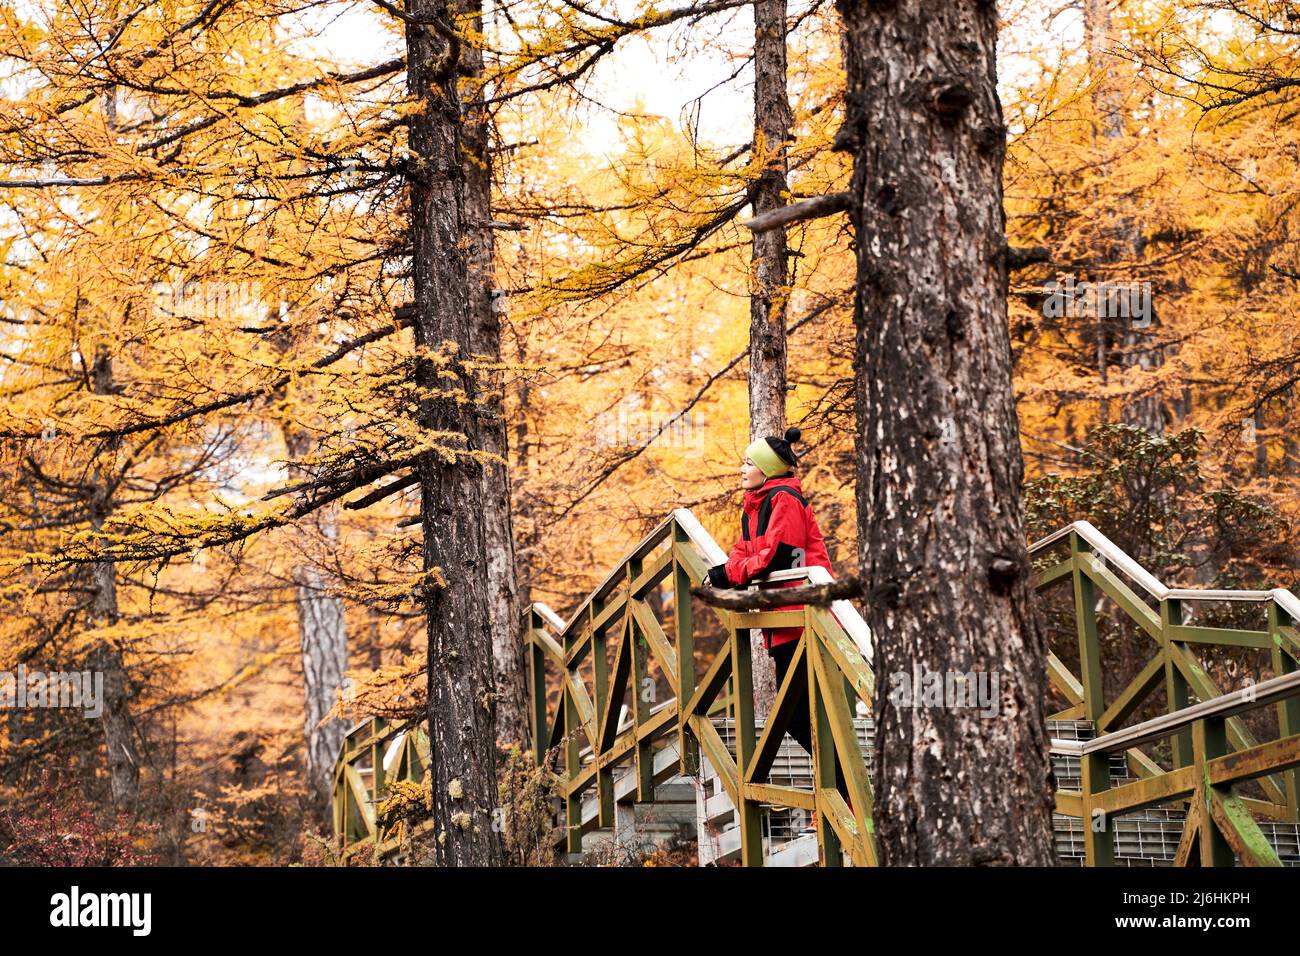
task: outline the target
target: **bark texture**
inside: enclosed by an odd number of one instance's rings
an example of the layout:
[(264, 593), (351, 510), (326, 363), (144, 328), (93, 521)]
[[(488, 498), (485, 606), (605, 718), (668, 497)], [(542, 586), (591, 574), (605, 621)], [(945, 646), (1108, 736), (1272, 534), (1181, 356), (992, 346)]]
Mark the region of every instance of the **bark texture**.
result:
[[(782, 436), (786, 426), (787, 367), (786, 318), (789, 293), (788, 250), (784, 229), (778, 228), (754, 233), (751, 254), (749, 403), (751, 441), (764, 436)], [(756, 218), (787, 204), (787, 142), (793, 121), (787, 93), (786, 0), (754, 0), (755, 35), (754, 154), (763, 164), (758, 181), (754, 184), (752, 206)], [(751, 655), (756, 716), (766, 717), (774, 703), (777, 688), (773, 661), (764, 647), (760, 630), (751, 630)]]
[(343, 685), (347, 664), (347, 632), (344, 606), (341, 599), (328, 593), (327, 581), (317, 568), (304, 563), (294, 570), (304, 685), (305, 722), (309, 782), (319, 806), (326, 807), (330, 793), (334, 765), (347, 729), (345, 721), (337, 718), (324, 721)]
[[(483, 522), (483, 469), (471, 456), (425, 453), (419, 460), (428, 645), (428, 704), (436, 862), (443, 866), (502, 865), (502, 846), (494, 822), (497, 801), (491, 623), (487, 593), (487, 558)], [(473, 338), (467, 258), (471, 241), (467, 219), (460, 104), (456, 78), (462, 40), (451, 25), (447, 0), (410, 0), (407, 32), (408, 85), (423, 108), (410, 119), (410, 192), (416, 344), (423, 349), (453, 350), (461, 361), (471, 353)], [(443, 368), (427, 357), (417, 363), (417, 383), (424, 394), (417, 414), (426, 430), (464, 435), (458, 444), (469, 450), (482, 450), (476, 376), (460, 362), (452, 361)], [(446, 392), (459, 388), (471, 402), (458, 402)]]
[[(89, 664), (92, 670), (103, 675), (102, 710), (100, 721), (103, 729), (111, 797), (116, 808), (128, 812), (134, 811), (139, 796), (139, 757), (129, 703), (131, 695), (130, 685), (120, 647), (101, 641), (91, 651)], [(89, 620), (92, 627), (110, 627), (118, 622), (119, 614), (116, 586), (116, 567), (112, 562), (102, 561), (91, 565), (92, 592), (89, 608)], [(88, 510), (90, 525), (99, 533), (113, 506), (110, 488), (115, 484), (110, 476), (97, 466), (94, 471)], [(114, 391), (113, 365), (110, 354), (102, 347), (97, 350), (92, 371), (92, 388), (96, 394), (107, 395)]]
[[(512, 500), (502, 374), (492, 373), (493, 387), (484, 397), (483, 449), (501, 457), (503, 463), (488, 463), (483, 470), (483, 518), (487, 548), (487, 593), (492, 624), (493, 668), (496, 699), (496, 733), (499, 744), (524, 743), (530, 735), (521, 618), (522, 614), (513, 533)], [(501, 309), (504, 300), (494, 295), (494, 236), (492, 228), (492, 188), (491, 117), (482, 105), (483, 54), (480, 47), (469, 42), (462, 48), (462, 69), (467, 89), (462, 132), (465, 165), (466, 209), (471, 243), (467, 260), (473, 352), (498, 363), (501, 359)], [(455, 7), (478, 34), (482, 29), (482, 0), (456, 0)]]
[[(1046, 642), (1034, 612), (1023, 529), (1022, 466), (1010, 373), (1001, 177), (1005, 137), (995, 83), (996, 12), (994, 3), (838, 0), (845, 27), (847, 118), (836, 145), (854, 154), (851, 215), (857, 234), (856, 367), (859, 550), (864, 588), (881, 596), (866, 607), (876, 646), (876, 831), (882, 860), (889, 865), (1051, 864), (1052, 791), (1044, 710)], [(904, 679), (972, 672), (996, 679), (996, 717), (968, 706), (906, 706), (892, 693)]]
[[(308, 787), (317, 813), (327, 816), (330, 805), (334, 765), (348, 728), (346, 721), (336, 718), (322, 724), (344, 685), (348, 659), (348, 637), (345, 605), (340, 597), (329, 593), (330, 580), (307, 556), (291, 569), (299, 631), (304, 707), (304, 739), (306, 750)], [(289, 463), (288, 474), (291, 481), (309, 481), (318, 477), (305, 463), (316, 448), (317, 440), (312, 430), (286, 411), (276, 415)], [(308, 517), (326, 543), (337, 540), (337, 504), (330, 504)], [(301, 347), (287, 327), (270, 338), (282, 357), (286, 358)], [(275, 393), (273, 407), (281, 408), (288, 392), (282, 388)]]

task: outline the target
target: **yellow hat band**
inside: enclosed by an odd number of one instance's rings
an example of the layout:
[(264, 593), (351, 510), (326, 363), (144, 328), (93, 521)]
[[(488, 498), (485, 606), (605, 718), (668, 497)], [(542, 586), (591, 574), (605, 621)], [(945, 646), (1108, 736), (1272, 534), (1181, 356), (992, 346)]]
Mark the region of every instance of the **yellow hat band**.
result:
[(769, 478), (776, 477), (788, 473), (792, 466), (782, 459), (765, 439), (759, 438), (750, 444), (746, 450), (746, 456)]

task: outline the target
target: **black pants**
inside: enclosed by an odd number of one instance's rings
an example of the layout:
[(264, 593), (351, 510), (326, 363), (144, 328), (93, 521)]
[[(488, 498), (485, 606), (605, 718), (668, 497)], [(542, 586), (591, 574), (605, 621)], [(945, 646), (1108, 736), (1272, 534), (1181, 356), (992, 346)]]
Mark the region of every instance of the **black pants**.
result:
[[(793, 708), (786, 732), (812, 756), (812, 739), (810, 709), (807, 679), (792, 687), (793, 699), (789, 702)], [(779, 689), (789, 669), (800, 641), (794, 640), (768, 648), (768, 652), (775, 663), (777, 687)], [(835, 760), (836, 785), (839, 791), (847, 800), (849, 793), (839, 760)]]

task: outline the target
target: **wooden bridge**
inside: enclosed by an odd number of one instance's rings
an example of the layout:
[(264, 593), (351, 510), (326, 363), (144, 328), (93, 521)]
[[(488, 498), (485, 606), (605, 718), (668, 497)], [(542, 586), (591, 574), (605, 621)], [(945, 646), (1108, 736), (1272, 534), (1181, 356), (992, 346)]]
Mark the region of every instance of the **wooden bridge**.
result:
[[(555, 772), (563, 850), (574, 857), (593, 845), (634, 851), (676, 827), (698, 843), (701, 863), (738, 861), (744, 865), (876, 865), (872, 793), (868, 770), (872, 741), (871, 634), (859, 612), (847, 601), (792, 611), (737, 612), (708, 607), (717, 622), (697, 621), (689, 590), (727, 556), (689, 511), (677, 510), (631, 551), (565, 622), (540, 602), (526, 610), (523, 638), (529, 666), (533, 754)], [(1090, 865), (1300, 865), (1300, 599), (1288, 591), (1168, 589), (1087, 522), (1077, 522), (1030, 546), (1040, 595), (1071, 587), (1078, 670), (1049, 655), (1050, 682), (1068, 705), (1049, 719), (1056, 792), (1055, 843), (1060, 860)], [(375, 808), (395, 780), (419, 781), (429, 756), (423, 729), (370, 720), (356, 727), (343, 744), (335, 773), (334, 824), (344, 854), (395, 855), (401, 843), (392, 829), (376, 823)], [(749, 629), (801, 625), (805, 632), (767, 720), (755, 721)], [(1106, 697), (1097, 615), (1106, 600), (1149, 641), (1149, 660), (1119, 692)], [(1216, 684), (1204, 656), (1215, 647), (1258, 659), (1272, 676), (1226, 694)], [(1198, 606), (1225, 605), (1259, 616), (1260, 630), (1191, 624)], [(807, 686), (813, 733), (812, 755), (785, 736), (798, 684)], [(763, 583), (803, 579), (826, 584), (828, 572), (817, 567), (772, 573)], [(1135, 724), (1127, 721), (1164, 690), (1164, 714)], [(848, 802), (834, 784), (837, 760), (847, 781)], [(1277, 732), (1262, 743), (1256, 736), (1262, 723)]]

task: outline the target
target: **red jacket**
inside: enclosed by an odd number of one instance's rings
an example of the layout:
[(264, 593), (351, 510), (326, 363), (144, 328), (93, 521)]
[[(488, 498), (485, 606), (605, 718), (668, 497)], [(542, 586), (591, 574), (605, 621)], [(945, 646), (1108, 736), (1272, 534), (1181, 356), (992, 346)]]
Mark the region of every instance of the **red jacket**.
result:
[[(810, 507), (803, 498), (799, 480), (795, 475), (768, 479), (761, 487), (746, 492), (741, 519), (742, 537), (731, 550), (727, 562), (710, 569), (710, 582), (714, 587), (725, 588), (745, 586), (753, 579), (775, 571), (798, 567), (819, 566), (832, 570), (824, 540)], [(804, 628), (797, 626), (763, 630), (768, 648), (798, 639)], [(803, 605), (793, 605), (779, 610), (801, 610)], [(807, 582), (795, 580), (782, 585), (794, 586)]]

